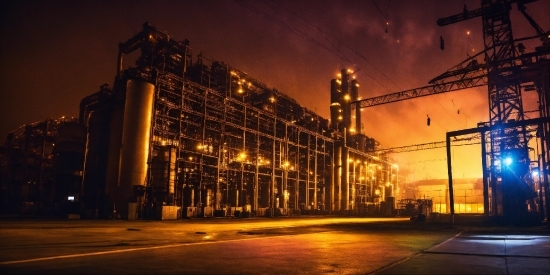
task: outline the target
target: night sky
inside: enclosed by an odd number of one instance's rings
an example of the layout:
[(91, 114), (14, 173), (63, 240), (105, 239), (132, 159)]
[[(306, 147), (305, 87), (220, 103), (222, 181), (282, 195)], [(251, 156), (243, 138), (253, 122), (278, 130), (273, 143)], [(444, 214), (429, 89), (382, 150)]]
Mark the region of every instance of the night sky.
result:
[[(148, 21), (178, 40), (189, 39), (195, 61), (199, 52), (209, 59), (224, 61), (266, 84), (295, 98), (299, 103), (325, 117), (329, 118), (330, 82), (343, 67), (353, 69), (360, 84), (360, 95), (365, 98), (427, 85), (429, 80), (482, 49), (481, 19), (477, 18), (443, 27), (437, 27), (436, 19), (462, 12), (464, 1), (469, 9), (479, 8), (480, 0), (457, 1), (416, 0), (332, 1), (235, 0), (207, 1), (3, 1), (0, 5), (0, 101), (0, 138), (3, 142), (8, 132), (26, 123), (64, 116), (77, 116), (79, 103), (82, 98), (97, 91), (100, 85), (114, 82), (118, 45), (139, 32), (143, 23)], [(366, 134), (375, 138), (387, 147), (400, 146), (444, 140), (447, 131), (476, 127), (478, 122), (488, 120), (487, 87), (471, 89), (380, 106), (362, 110)], [(415, 172), (408, 180), (446, 177), (445, 149), (437, 149), (394, 155), (402, 170), (408, 167)], [(477, 177), (481, 174), (478, 146), (466, 146), (454, 149), (455, 177)], [(550, 29), (550, 0), (540, 0), (527, 6), (527, 11), (545, 31)], [(534, 35), (535, 31), (514, 5), (512, 12), (512, 24), (515, 38)], [(536, 109), (535, 94), (525, 94), (524, 110)], [(439, 49), (439, 35), (445, 39), (445, 51)], [(533, 51), (538, 40), (533, 40), (534, 44), (526, 44), (528, 51)], [(426, 125), (426, 115), (431, 117), (431, 126)]]

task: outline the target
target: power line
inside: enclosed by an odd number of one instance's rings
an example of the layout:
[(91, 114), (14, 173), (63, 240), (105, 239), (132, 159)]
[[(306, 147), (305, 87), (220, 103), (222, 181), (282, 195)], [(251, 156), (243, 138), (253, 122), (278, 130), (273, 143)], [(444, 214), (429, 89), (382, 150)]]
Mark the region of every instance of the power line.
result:
[(256, 8), (242, 1), (235, 0), (233, 1), (252, 11), (262, 16), (266, 19), (280, 26), (289, 31), (294, 33), (310, 42), (319, 47), (335, 55), (340, 58), (352, 63), (349, 59), (340, 53), (332, 50), (313, 38), (312, 38), (303, 32), (275, 18)]
[[(388, 80), (396, 87), (400, 90), (404, 90), (401, 87), (375, 66), (371, 63), (363, 56), (359, 54), (357, 50), (354, 49), (350, 46), (344, 43), (330, 34), (323, 30), (319, 27), (311, 23), (302, 17), (291, 10), (273, 0), (271, 1), (309, 25), (316, 29), (327, 38), (327, 41), (332, 44), (328, 39), (327, 36), (335, 40), (339, 43), (361, 57), (365, 62), (373, 68), (385, 78)], [(367, 76), (386, 89), (386, 90), (391, 91), (388, 87), (380, 82), (376, 79), (365, 72), (364, 72)], [(376, 8), (381, 14), (383, 17), (383, 13), (374, 0), (372, 1)], [(449, 131), (444, 127), (437, 121), (435, 121), (437, 125), (446, 131)], [(419, 111), (420, 109), (416, 104), (412, 103)], [(389, 10), (389, 0), (388, 1), (388, 5), (387, 9)], [(386, 12), (386, 21), (387, 19), (388, 12)], [(390, 28), (394, 34), (395, 33), (392, 28)], [(442, 107), (442, 105), (438, 102)]]
[(396, 37), (395, 32), (390, 24), (388, 19), (389, 17), (389, 5), (390, 1), (388, 0), (386, 8), (386, 12), (385, 16), (383, 12), (375, 1), (376, 0), (372, 0), (372, 2), (376, 8), (378, 10), (385, 21), (386, 32), (387, 34), (387, 28), (389, 27), (395, 39)]
[[(339, 47), (335, 47), (333, 43), (330, 42), (329, 38), (333, 39), (341, 45), (358, 55), (369, 65), (386, 79), (390, 81), (394, 86), (401, 90), (403, 90), (400, 86), (381, 71), (378, 68), (368, 61), (368, 59), (353, 48), (317, 26), (311, 23), (291, 10), (272, 0), (272, 2), (301, 20), (321, 33), (329, 43), (332, 48), (336, 48), (336, 50), (331, 49), (319, 41), (313, 38), (304, 32), (284, 22), (241, 0), (233, 0), (233, 1), (254, 12), (289, 31), (294, 33), (315, 45), (325, 50), (341, 59), (353, 64), (357, 69), (357, 73), (362, 70), (344, 54), (340, 51)], [(365, 71), (361, 71), (374, 81), (389, 91), (391, 91), (390, 89)], [(449, 131), (436, 120), (434, 122), (445, 131)], [(414, 102), (411, 102), (417, 110), (422, 111)], [(373, 3), (378, 10), (382, 13), (382, 12), (378, 6), (373, 0)], [(423, 113), (428, 113), (426, 109)], [(274, 10), (271, 6), (270, 8)]]
[(254, 12), (289, 31), (294, 33), (305, 39), (315, 45), (325, 50), (341, 59), (346, 61), (356, 67), (356, 72), (362, 72), (374, 81), (389, 91), (391, 90), (372, 76), (365, 71), (358, 67), (356, 63), (351, 61), (347, 56), (340, 52), (339, 47), (335, 47), (333, 43), (328, 38), (334, 39), (338, 44), (347, 48), (362, 59), (369, 65), (385, 77), (389, 79), (386, 75), (381, 72), (378, 68), (368, 61), (368, 59), (350, 46), (318, 27), (306, 20), (302, 17), (278, 3), (274, 2), (281, 7), (316, 29), (323, 34), (328, 43), (334, 48), (336, 48), (336, 51), (330, 48), (296, 28), (285, 23), (269, 15), (255, 7), (246, 3), (241, 0), (233, 0), (233, 1)]
[[(287, 11), (307, 24), (317, 30), (326, 37), (328, 36), (329, 37), (337, 41), (340, 46), (340, 44), (342, 45), (350, 50), (360, 57), (365, 61), (368, 62), (368, 60), (356, 50), (354, 49), (350, 46), (340, 40), (336, 38), (319, 27), (313, 24), (305, 19), (301, 16), (297, 14), (293, 11), (287, 8), (281, 4), (273, 0), (270, 1)], [(338, 47), (335, 49), (339, 51)], [(263, 1), (266, 2), (266, 0)]]
[[(366, 57), (359, 53), (359, 51), (353, 48), (331, 34), (322, 29), (318, 26), (313, 24), (296, 13), (279, 3), (273, 0), (270, 0), (274, 3), (280, 7), (315, 29), (322, 34), (329, 44), (338, 51), (338, 53), (344, 55), (340, 51), (339, 47), (337, 47), (329, 40), (331, 39), (335, 40), (338, 44), (343, 46), (355, 54), (356, 58), (358, 56), (364, 61), (387, 79), (391, 81), (388, 77), (369, 61)], [(361, 71), (357, 64), (352, 62), (347, 58), (345, 60), (353, 64), (358, 70), (362, 72), (367, 76), (386, 89), (386, 90), (391, 91), (391, 90), (372, 76), (365, 71)]]

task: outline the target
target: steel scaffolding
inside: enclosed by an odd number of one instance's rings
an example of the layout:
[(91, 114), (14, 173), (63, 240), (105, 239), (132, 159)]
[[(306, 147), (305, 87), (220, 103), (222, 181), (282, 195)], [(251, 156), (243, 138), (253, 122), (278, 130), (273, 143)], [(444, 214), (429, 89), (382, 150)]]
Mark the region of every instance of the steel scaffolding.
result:
[[(188, 40), (180, 42), (145, 22), (142, 31), (126, 42), (119, 45), (120, 50), (117, 75), (112, 94), (105, 104), (88, 103), (95, 108), (85, 108), (82, 116), (93, 116), (99, 105), (106, 110), (95, 114), (111, 117), (110, 137), (115, 136), (114, 117), (115, 102), (123, 102), (129, 80), (139, 79), (155, 85), (152, 113), (147, 179), (145, 183), (133, 182), (135, 196), (118, 198), (114, 190), (122, 185), (114, 177), (106, 182), (106, 199), (118, 213), (135, 210), (123, 204), (136, 203), (137, 215), (128, 214), (129, 218), (143, 216), (164, 207), (180, 207), (182, 216), (207, 216), (250, 215), (265, 216), (332, 213), (358, 214), (367, 212), (367, 205), (379, 200), (373, 191), (389, 180), (386, 176), (376, 178), (369, 170), (369, 165), (386, 166), (391, 165), (383, 156), (375, 157), (368, 153), (364, 143), (356, 140), (369, 140), (373, 146), (367, 146), (372, 151), (375, 141), (360, 134), (346, 138), (344, 133), (330, 127), (329, 120), (302, 106), (292, 98), (272, 88), (223, 62), (208, 60), (200, 54), (193, 64)], [(142, 51), (134, 67), (122, 71), (122, 57), (138, 49)], [(106, 161), (106, 165), (115, 165), (116, 157)], [(90, 150), (106, 150), (101, 148), (92, 146)]]

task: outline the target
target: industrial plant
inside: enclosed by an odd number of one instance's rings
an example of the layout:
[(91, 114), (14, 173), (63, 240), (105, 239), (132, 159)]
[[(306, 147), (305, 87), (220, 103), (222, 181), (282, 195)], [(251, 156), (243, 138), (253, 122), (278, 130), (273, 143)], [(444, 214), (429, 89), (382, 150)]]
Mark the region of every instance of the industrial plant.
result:
[[(518, 0), (517, 6), (537, 32), (536, 37), (513, 39), (510, 16), (511, 1), (482, 1), (482, 7), (438, 20), (440, 26), (482, 16), (485, 49), (432, 80), (428, 86), (366, 99), (359, 98), (360, 85), (351, 69), (343, 68), (336, 79), (327, 79), (327, 91), (330, 95), (330, 119), (325, 118), (299, 104), (295, 99), (224, 62), (192, 54), (189, 40), (177, 40), (164, 31), (146, 22), (140, 32), (118, 46), (118, 60), (114, 85), (104, 84), (96, 92), (82, 99), (78, 119), (49, 120), (25, 126), (11, 133), (2, 152), (2, 180), (3, 204), (20, 209), (22, 201), (40, 201), (58, 213), (86, 218), (155, 219), (159, 220), (198, 217), (265, 217), (307, 215), (392, 215), (440, 212), (453, 215), (457, 212), (467, 213), (466, 207), (476, 207), (474, 213), (516, 222), (548, 220), (550, 210), (548, 192), (548, 163), (550, 156), (550, 37), (526, 12), (522, 2)], [(489, 121), (480, 123), (477, 128), (448, 132), (445, 142), (383, 149), (380, 142), (368, 136), (362, 122), (361, 109), (379, 105), (479, 86), (488, 86)], [(399, 179), (399, 168), (390, 154), (447, 146), (448, 182), (425, 182), (420, 188), (439, 191), (429, 198), (418, 198), (408, 184)], [(483, 178), (469, 182), (453, 180), (451, 146), (473, 141), (481, 147)], [(522, 93), (537, 93), (538, 101), (537, 118), (527, 118), (523, 109)], [(468, 186), (475, 201), (457, 200), (453, 184)], [(529, 39), (541, 39), (534, 52), (527, 52), (522, 43)]]
[[(340, 78), (331, 82), (331, 120), (326, 119), (302, 106), (292, 98), (277, 90), (269, 87), (245, 73), (222, 62), (205, 60), (200, 54), (194, 60), (188, 40), (176, 41), (166, 33), (145, 22), (141, 32), (120, 45), (117, 75), (112, 89), (105, 86), (81, 101), (80, 122), (87, 127), (87, 136), (82, 198), (85, 213), (102, 216), (114, 215), (125, 218), (160, 218), (230, 216), (268, 216), (325, 213), (366, 213), (369, 205), (373, 205), (375, 191), (381, 188), (377, 182), (388, 182), (391, 175), (377, 170), (390, 171), (391, 165), (388, 161), (374, 156), (375, 141), (361, 133), (360, 115), (352, 119), (350, 103), (358, 99), (359, 84), (350, 76), (351, 71), (343, 70)], [(134, 67), (122, 70), (124, 57), (135, 51), (142, 52)]]

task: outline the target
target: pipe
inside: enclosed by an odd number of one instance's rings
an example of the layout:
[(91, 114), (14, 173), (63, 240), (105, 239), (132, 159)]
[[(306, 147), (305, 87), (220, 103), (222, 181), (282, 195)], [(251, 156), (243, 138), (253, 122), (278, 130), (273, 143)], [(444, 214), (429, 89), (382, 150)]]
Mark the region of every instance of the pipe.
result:
[(447, 159), (447, 163), (449, 186), (450, 211), (451, 214), (450, 221), (452, 227), (454, 224), (454, 212), (455, 214), (454, 205), (454, 197), (453, 184), (452, 173), (451, 152), (451, 145), (450, 136), (448, 132), (446, 135), (446, 147)]
[(346, 145), (346, 138), (347, 128), (344, 128), (344, 138), (342, 142), (342, 151), (341, 160), (342, 164), (341, 185), (341, 195), (342, 193), (341, 210), (346, 212), (349, 208), (349, 160), (348, 162), (349, 153), (348, 149)]
[(349, 75), (345, 69), (344, 68), (341, 72), (342, 77), (341, 84), (341, 95), (342, 99), (341, 101), (343, 116), (343, 124), (342, 128), (346, 128), (349, 131), (351, 124), (351, 97), (349, 89)]

